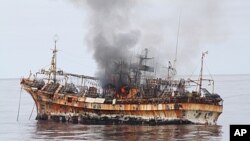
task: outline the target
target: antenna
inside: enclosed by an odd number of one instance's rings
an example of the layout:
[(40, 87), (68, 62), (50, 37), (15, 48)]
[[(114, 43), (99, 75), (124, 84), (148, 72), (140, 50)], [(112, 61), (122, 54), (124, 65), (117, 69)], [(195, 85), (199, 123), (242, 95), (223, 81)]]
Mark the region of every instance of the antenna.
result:
[(178, 27), (177, 34), (176, 45), (176, 49), (174, 62), (173, 67), (175, 70), (177, 60), (178, 46), (179, 40), (180, 28), (181, 20), (181, 16), (182, 10), (180, 10), (179, 19)]

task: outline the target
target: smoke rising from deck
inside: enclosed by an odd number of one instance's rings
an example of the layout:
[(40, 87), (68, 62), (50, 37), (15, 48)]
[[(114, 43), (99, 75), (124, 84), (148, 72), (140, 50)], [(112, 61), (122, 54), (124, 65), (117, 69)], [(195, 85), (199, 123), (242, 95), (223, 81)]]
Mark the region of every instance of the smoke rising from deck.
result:
[[(132, 54), (131, 49), (135, 47), (138, 42), (140, 35), (140, 31), (133, 28), (130, 24), (130, 10), (134, 4), (132, 0), (87, 0), (83, 3), (79, 1), (74, 1), (77, 5), (82, 4), (87, 6), (89, 15), (90, 25), (89, 32), (86, 39), (87, 39), (88, 47), (94, 51), (93, 56), (97, 63), (98, 70), (97, 75), (101, 80), (103, 86), (110, 84), (114, 85), (118, 83), (128, 84), (128, 76), (125, 76), (128, 71), (129, 67), (129, 62)], [(119, 84), (117, 85), (123, 85)]]
[[(175, 57), (176, 42), (179, 18), (181, 12), (180, 34), (179, 37), (177, 63), (177, 72), (186, 73), (192, 73), (200, 58), (201, 49), (204, 50), (203, 46), (207, 46), (221, 40), (218, 36), (214, 36), (219, 30), (218, 26), (221, 21), (215, 17), (220, 13), (217, 1), (213, 0), (202, 1), (196, 0), (189, 1), (181, 0), (177, 1), (163, 0), (156, 1), (152, 0), (146, 1), (124, 0), (70, 0), (78, 7), (83, 7), (87, 13), (89, 22), (88, 33), (86, 36), (87, 45), (93, 52), (93, 56), (97, 63), (97, 76), (102, 79), (102, 84), (105, 85), (110, 83), (115, 84), (112, 74), (121, 72), (121, 66), (124, 72), (128, 71), (128, 66), (131, 61), (131, 57), (132, 55), (132, 62), (136, 60), (135, 54), (139, 54), (143, 53), (144, 48), (148, 48), (150, 56), (154, 57), (154, 65), (158, 74), (162, 74), (159, 76), (166, 76), (167, 70), (163, 68), (168, 66), (168, 61), (173, 61)], [(128, 82), (123, 76), (122, 78), (124, 83)]]

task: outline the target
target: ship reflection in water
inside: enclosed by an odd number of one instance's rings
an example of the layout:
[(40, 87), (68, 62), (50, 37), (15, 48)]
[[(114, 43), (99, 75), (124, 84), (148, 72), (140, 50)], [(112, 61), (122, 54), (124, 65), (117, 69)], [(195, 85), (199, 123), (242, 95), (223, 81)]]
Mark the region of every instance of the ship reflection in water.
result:
[(140, 140), (199, 140), (197, 141), (206, 140), (221, 140), (222, 131), (221, 130), (221, 126), (215, 125), (175, 125), (153, 126), (147, 126), (125, 125), (87, 125), (66, 123), (60, 123), (44, 121), (37, 121), (35, 128), (36, 128), (35, 133), (31, 135), (31, 138), (37, 140), (37, 139), (46, 140), (54, 139), (57, 140), (107, 140), (135, 141)]

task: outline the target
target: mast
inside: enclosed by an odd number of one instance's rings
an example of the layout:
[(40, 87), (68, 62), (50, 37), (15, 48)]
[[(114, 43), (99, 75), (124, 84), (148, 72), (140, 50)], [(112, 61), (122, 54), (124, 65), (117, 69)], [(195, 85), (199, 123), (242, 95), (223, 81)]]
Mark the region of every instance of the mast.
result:
[(56, 54), (58, 50), (57, 49), (56, 47), (57, 39), (55, 39), (55, 46), (53, 50), (52, 51), (53, 54), (51, 62), (50, 73), (52, 73), (53, 77), (53, 82), (56, 83), (56, 78), (57, 66), (56, 68), (57, 64), (57, 54)]
[(148, 54), (148, 48), (145, 48), (145, 58), (147, 58)]
[(183, 11), (180, 10), (179, 20), (178, 25), (177, 36), (176, 40), (176, 44), (175, 57), (173, 66), (174, 70), (176, 67), (177, 57), (178, 49), (179, 37), (180, 31), (181, 17), (181, 12)]
[[(175, 57), (173, 63), (173, 67), (170, 61), (169, 62), (168, 70), (167, 79), (175, 78), (173, 77), (177, 74), (176, 67), (177, 58), (178, 50), (179, 37), (180, 31), (181, 20), (181, 16), (182, 10), (180, 10), (179, 18), (178, 21), (179, 19), (178, 23), (178, 27), (176, 41), (176, 42)], [(172, 72), (171, 76), (170, 73), (170, 72)]]
[[(141, 71), (147, 71), (152, 72), (154, 72), (154, 68), (151, 67), (146, 65), (146, 61), (149, 59), (154, 59), (152, 58), (148, 58), (148, 52), (149, 52), (148, 48), (145, 48), (145, 53), (144, 55), (140, 55), (139, 59), (139, 63), (136, 71), (135, 80), (136, 85), (139, 85), (141, 81)], [(145, 72), (144, 72), (144, 76), (145, 74)]]
[(202, 54), (201, 61), (201, 65), (200, 76), (199, 83), (200, 81), (199, 86), (199, 92), (201, 95), (202, 83), (203, 77), (202, 79), (203, 75), (203, 63), (205, 55), (208, 54), (208, 51), (204, 52)]
[(167, 78), (169, 81), (171, 79), (170, 72), (172, 69), (173, 71), (173, 68), (171, 63), (170, 60), (167, 68), (168, 71)]

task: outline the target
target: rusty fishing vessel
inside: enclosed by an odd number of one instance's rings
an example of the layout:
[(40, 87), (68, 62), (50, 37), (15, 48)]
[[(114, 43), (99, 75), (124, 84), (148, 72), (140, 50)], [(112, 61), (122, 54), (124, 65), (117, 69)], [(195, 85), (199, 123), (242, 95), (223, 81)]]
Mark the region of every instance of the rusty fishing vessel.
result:
[[(145, 54), (140, 56), (136, 67), (132, 65), (128, 67), (129, 72), (125, 72), (121, 69), (114, 74), (112, 80), (118, 85), (108, 84), (104, 86), (100, 83), (100, 78), (69, 73), (57, 69), (57, 50), (55, 41), (55, 46), (50, 66), (47, 70), (43, 69), (36, 73), (26, 78), (21, 78), (21, 85), (32, 97), (35, 103), (37, 113), (36, 120), (50, 120), (62, 122), (68, 122), (88, 124), (144, 124), (148, 125), (169, 124), (215, 124), (223, 109), (223, 100), (219, 95), (213, 92), (209, 92), (203, 85), (205, 80), (214, 86), (214, 81), (209, 79), (204, 79), (202, 74), (203, 72), (203, 60), (206, 53), (202, 53), (200, 74), (198, 80), (184, 79), (175, 80), (169, 72), (167, 78), (142, 77), (143, 72), (154, 72), (153, 67), (145, 65), (145, 61), (149, 59), (146, 50)], [(124, 84), (121, 79), (124, 75), (129, 83)], [(169, 64), (168, 72), (172, 71), (175, 69)], [(119, 63), (120, 68), (124, 67), (122, 62)]]

